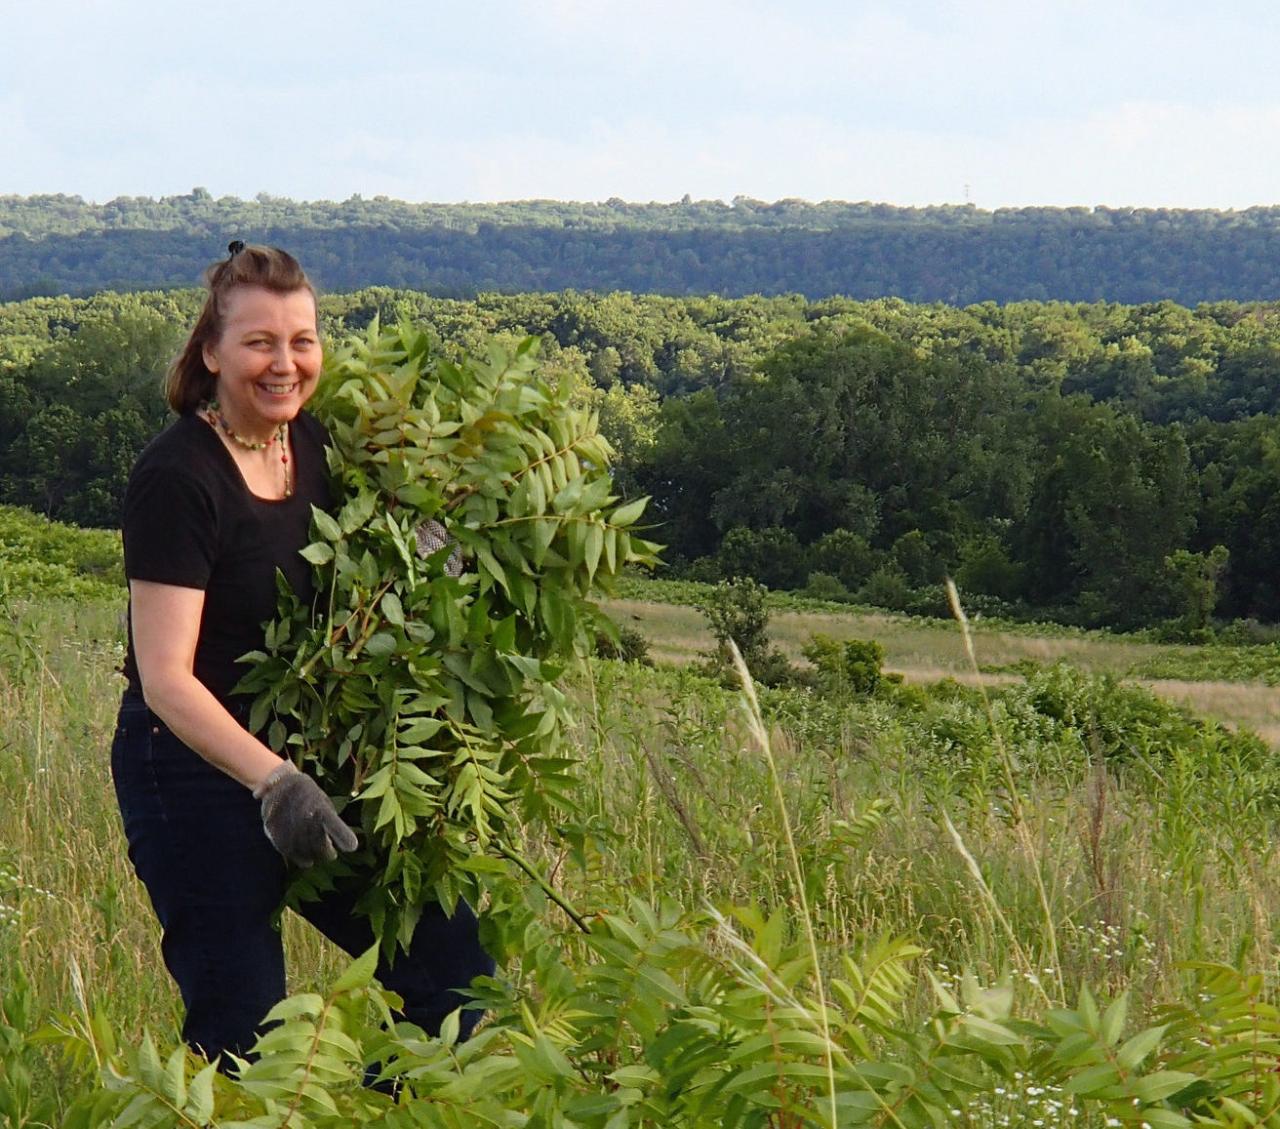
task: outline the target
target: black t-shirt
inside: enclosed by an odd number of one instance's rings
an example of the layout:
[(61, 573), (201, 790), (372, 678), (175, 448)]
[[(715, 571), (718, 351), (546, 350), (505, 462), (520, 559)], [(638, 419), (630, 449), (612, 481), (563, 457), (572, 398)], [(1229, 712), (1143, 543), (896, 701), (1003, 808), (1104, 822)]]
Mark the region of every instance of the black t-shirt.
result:
[[(302, 412), (290, 426), (295, 490), (289, 498), (271, 501), (252, 494), (230, 452), (209, 424), (193, 414), (180, 417), (146, 447), (134, 465), (126, 490), (122, 526), (126, 577), (203, 590), (205, 597), (194, 663), (195, 677), (224, 703), (247, 668), (235, 660), (246, 652), (264, 647), (264, 624), (274, 618), (277, 606), (276, 569), (281, 570), (302, 602), (312, 600), (311, 567), (298, 553), (308, 543), (312, 504), (325, 509), (331, 505), (324, 451), (328, 435), (318, 421)], [(141, 691), (131, 635), (123, 669), (131, 690)]]

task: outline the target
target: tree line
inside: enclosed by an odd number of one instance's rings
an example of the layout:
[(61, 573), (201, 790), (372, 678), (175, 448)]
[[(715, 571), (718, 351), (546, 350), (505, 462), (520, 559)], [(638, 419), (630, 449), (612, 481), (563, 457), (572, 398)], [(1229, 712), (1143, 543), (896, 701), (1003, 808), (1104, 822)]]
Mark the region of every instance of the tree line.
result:
[[(674, 297), (622, 293), (488, 294), (466, 301), (378, 287), (322, 297), (322, 319), (329, 334), (405, 317), (431, 326), (447, 351), (474, 351), (490, 336), (541, 335), (545, 363), (566, 372), (619, 451), (618, 483), (629, 494), (648, 493), (671, 572), (704, 580), (747, 574), (770, 585), (912, 610), (942, 611), (938, 580), (952, 574), (978, 607), (1118, 628), (1169, 621), (1184, 633), (1204, 632), (1214, 619), (1280, 621), (1280, 380), (1280, 306), (1223, 302), (1198, 306), (1040, 303), (959, 307), (888, 300)], [(129, 467), (143, 445), (166, 421), (158, 380), (199, 303), (190, 290), (34, 299), (0, 306), (0, 500), (85, 525), (113, 527)]]
[(867, 203), (752, 200), (662, 203), (525, 201), (501, 204), (414, 204), (388, 199), (307, 202), (263, 195), (249, 201), (195, 191), (163, 199), (121, 198), (98, 206), (74, 196), (0, 196), (0, 300), (50, 294), (187, 286), (232, 237), (277, 243), (297, 253), (324, 287), (338, 291), (383, 284), (464, 298), (488, 291), (620, 290), (678, 295), (801, 294), (813, 300), (836, 294), (867, 300), (890, 293), (910, 301), (960, 304), (1041, 300), (1148, 302), (1280, 299), (1280, 208), (1261, 207), (1240, 211), (1103, 208), (1012, 208), (985, 211), (966, 204), (911, 209)]

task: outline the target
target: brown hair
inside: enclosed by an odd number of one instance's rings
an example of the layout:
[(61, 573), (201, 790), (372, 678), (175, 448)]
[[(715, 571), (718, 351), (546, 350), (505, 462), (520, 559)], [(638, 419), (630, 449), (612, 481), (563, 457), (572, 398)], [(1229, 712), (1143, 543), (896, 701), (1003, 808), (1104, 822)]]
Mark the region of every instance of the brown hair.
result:
[(305, 289), (315, 298), (315, 289), (295, 258), (280, 248), (236, 242), (229, 245), (229, 257), (210, 266), (205, 272), (203, 282), (208, 293), (198, 318), (181, 352), (168, 369), (164, 383), (165, 400), (174, 411), (182, 414), (194, 411), (201, 403), (213, 397), (216, 379), (204, 363), (203, 348), (217, 341), (223, 332), (226, 297), (239, 286), (257, 286), (282, 295)]

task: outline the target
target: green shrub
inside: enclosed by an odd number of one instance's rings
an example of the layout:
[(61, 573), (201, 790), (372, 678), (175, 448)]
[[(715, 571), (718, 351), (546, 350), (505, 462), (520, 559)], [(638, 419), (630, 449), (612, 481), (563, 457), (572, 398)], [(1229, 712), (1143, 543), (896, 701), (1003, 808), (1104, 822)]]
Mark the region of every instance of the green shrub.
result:
[(840, 641), (819, 633), (803, 649), (804, 656), (817, 670), (821, 687), (829, 693), (867, 695), (875, 693), (882, 681), (883, 646), (873, 640), (852, 639)]
[(1280, 643), (1280, 624), (1264, 624), (1253, 618), (1237, 619), (1217, 630), (1217, 641), (1223, 644), (1235, 646), (1266, 646)]
[(965, 545), (954, 579), (961, 592), (997, 597), (1006, 600), (1015, 599), (1022, 593), (1024, 568), (1010, 559), (1007, 550), (998, 539), (987, 537)]
[(640, 630), (626, 625), (615, 625), (612, 631), (601, 629), (597, 630), (595, 638), (595, 652), (597, 656), (615, 660), (646, 665), (653, 665), (649, 653), (649, 640)]
[(749, 666), (760, 659), (768, 648), (767, 628), (769, 615), (766, 605), (767, 588), (749, 576), (721, 582), (708, 593), (700, 607), (718, 644), (723, 647), (732, 640)]
[(1197, 626), (1184, 616), (1163, 621), (1148, 629), (1144, 634), (1153, 641), (1163, 643), (1186, 644), (1201, 646), (1215, 643), (1217, 636), (1213, 628), (1207, 624)]
[(683, 579), (693, 583), (708, 584), (714, 584), (720, 582), (724, 577), (719, 561), (713, 555), (699, 558), (689, 563), (680, 575)]
[(858, 602), (894, 610), (907, 610), (913, 601), (914, 593), (906, 577), (900, 568), (893, 564), (886, 564), (877, 569), (857, 593)]
[(731, 641), (737, 648), (754, 680), (772, 686), (785, 684), (794, 676), (794, 669), (782, 653), (770, 647), (767, 632), (769, 614), (766, 603), (768, 589), (749, 576), (719, 583), (704, 599), (700, 606), (718, 646), (716, 654), (712, 657), (713, 667), (728, 675), (730, 668), (728, 645)]
[(83, 529), (53, 521), (17, 507), (0, 506), (0, 579), (11, 598), (53, 597), (92, 600), (117, 599), (122, 596), (124, 587), (122, 552), (119, 534), (112, 531)]
[[(357, 860), (375, 873), (357, 905), (387, 949), (411, 936), (422, 906), (433, 899), (450, 907), (459, 896), (480, 905), (491, 885), (506, 881), (514, 830), (569, 804), (561, 741), (568, 707), (556, 683), (567, 659), (590, 648), (599, 616), (591, 599), (628, 562), (654, 561), (655, 546), (632, 534), (646, 499), (620, 503), (608, 473), (612, 452), (591, 412), (571, 406), (572, 386), (538, 363), (536, 338), (509, 349), (495, 341), (483, 356), (454, 363), (439, 356), (427, 334), (407, 324), (383, 331), (375, 322), (366, 335), (330, 352), (313, 407), (332, 437), (328, 456), (337, 504), (333, 515), (312, 507), (312, 542), (301, 553), (315, 567), (320, 609), (300, 605), (288, 590), (241, 687), (256, 694), (249, 724), (277, 750), (301, 761), (358, 822), (363, 838)], [(416, 533), (427, 520), (441, 523), (467, 565), (456, 575), (446, 568), (447, 547), (424, 556)], [(332, 876), (318, 866), (294, 883), (298, 896)], [(488, 925), (500, 930), (496, 896), (488, 901)]]
[(854, 591), (866, 582), (882, 558), (882, 554), (873, 549), (865, 537), (842, 528), (827, 533), (810, 546), (809, 552), (811, 568), (835, 577), (846, 590)]
[(811, 572), (805, 587), (801, 593), (804, 597), (835, 602), (844, 602), (850, 599), (849, 592), (841, 581), (834, 576), (824, 572)]

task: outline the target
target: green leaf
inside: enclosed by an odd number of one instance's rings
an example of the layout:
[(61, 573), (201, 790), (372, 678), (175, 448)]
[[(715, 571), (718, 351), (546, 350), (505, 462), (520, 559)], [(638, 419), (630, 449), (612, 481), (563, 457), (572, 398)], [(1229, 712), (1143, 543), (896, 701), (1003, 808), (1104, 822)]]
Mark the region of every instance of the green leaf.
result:
[(1196, 1074), (1170, 1070), (1156, 1072), (1136, 1080), (1131, 1087), (1133, 1094), (1146, 1104), (1162, 1100), (1183, 1089), (1198, 1079)]
[(1190, 1119), (1172, 1110), (1148, 1107), (1142, 1111), (1138, 1120), (1147, 1124), (1153, 1129), (1187, 1129), (1194, 1124)]
[(374, 977), (377, 965), (379, 948), (376, 943), (354, 960), (332, 986), (332, 990), (335, 994), (347, 992), (368, 987)]
[(460, 1029), (460, 1010), (456, 1009), (448, 1014), (441, 1023), (438, 1039), (446, 1046), (454, 1046), (458, 1040)]
[(380, 604), (381, 612), (386, 620), (396, 626), (405, 627), (405, 618), (402, 604), (399, 597), (393, 592), (389, 591), (383, 597)]
[(266, 725), (272, 709), (272, 698), (264, 696), (256, 699), (251, 708), (248, 728), (251, 733), (260, 733)]
[(534, 521), (534, 542), (533, 563), (537, 566), (541, 566), (548, 550), (560, 527), (560, 518), (548, 516)]
[(215, 1107), (213, 1086), (217, 1069), (216, 1064), (211, 1063), (198, 1072), (191, 1081), (188, 1090), (188, 1105), (187, 1110), (192, 1120), (199, 1124), (205, 1124), (212, 1121)]
[(476, 545), (475, 550), (477, 560), (489, 575), (505, 590), (509, 592), (506, 574), (502, 567), (494, 556), (491, 550), (486, 545)]
[(626, 527), (632, 525), (642, 514), (649, 500), (646, 496), (620, 506), (611, 513), (608, 518), (609, 524), (616, 527)]
[(265, 1018), (264, 1023), (283, 1022), (305, 1016), (311, 1018), (320, 1014), (324, 1007), (323, 998), (316, 993), (299, 993), (282, 1000), (272, 1007)]
[(182, 1107), (186, 1102), (186, 1085), (185, 1070), (187, 1053), (185, 1047), (179, 1047), (170, 1054), (165, 1066), (161, 1090), (165, 1097), (177, 1107)]
[(364, 490), (357, 493), (343, 506), (340, 512), (338, 521), (343, 533), (350, 535), (367, 522), (372, 515), (376, 504), (376, 495), (371, 491)]
[(637, 1063), (622, 1067), (610, 1073), (607, 1077), (620, 1086), (635, 1088), (642, 1090), (661, 1083), (662, 1077), (660, 1073), (651, 1067)]
[(1003, 1025), (973, 1014), (966, 1014), (962, 1020), (963, 1027), (971, 1034), (983, 1042), (998, 1046), (1018, 1046), (1023, 1043), (1021, 1037)]
[(312, 504), (312, 521), (315, 528), (321, 537), (327, 541), (334, 542), (341, 540), (343, 536), (342, 529), (336, 520), (328, 513)]
[(1121, 1068), (1127, 1071), (1135, 1070), (1159, 1043), (1166, 1029), (1165, 1025), (1145, 1030), (1134, 1035), (1121, 1046), (1116, 1055), (1116, 1061)]
[(1100, 1032), (1101, 1038), (1105, 1045), (1112, 1046), (1119, 1041), (1127, 1015), (1127, 994), (1122, 994), (1108, 1006), (1102, 1017)]
[(1104, 1063), (1086, 1069), (1068, 1079), (1063, 1088), (1066, 1093), (1077, 1094), (1088, 1097), (1115, 1085), (1119, 1080), (1119, 1072), (1114, 1064)]
[(300, 555), (310, 563), (316, 566), (323, 566), (334, 559), (334, 551), (331, 545), (324, 542), (313, 542), (300, 551)]
[(113, 1129), (128, 1129), (148, 1119), (148, 1124), (154, 1123), (156, 1114), (161, 1111), (156, 1108), (161, 1104), (148, 1093), (141, 1093), (135, 1095), (120, 1113), (109, 1123)]
[[(568, 479), (552, 500), (552, 508), (558, 513), (567, 513), (572, 511), (577, 505), (581, 499), (585, 483), (581, 477), (573, 477)], [(562, 465), (558, 459), (552, 465), (557, 468)]]
[(403, 745), (416, 745), (428, 740), (435, 736), (445, 724), (444, 719), (434, 718), (414, 718), (404, 725), (400, 731), (398, 739)]
[(601, 526), (594, 523), (587, 527), (585, 538), (585, 544), (584, 557), (587, 570), (588, 578), (594, 578), (600, 559), (604, 543), (604, 532)]

